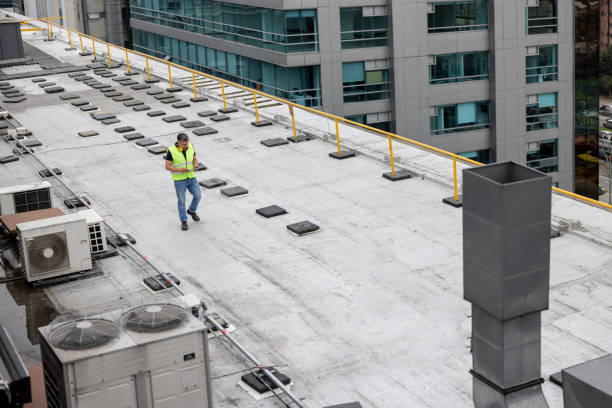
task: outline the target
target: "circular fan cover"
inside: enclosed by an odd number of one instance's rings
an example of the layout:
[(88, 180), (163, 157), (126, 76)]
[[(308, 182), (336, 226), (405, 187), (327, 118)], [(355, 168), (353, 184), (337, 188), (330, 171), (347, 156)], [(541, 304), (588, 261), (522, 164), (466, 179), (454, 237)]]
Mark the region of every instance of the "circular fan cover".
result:
[(119, 326), (110, 320), (102, 319), (80, 319), (63, 324), (54, 329), (49, 336), (49, 340), (52, 345), (59, 348), (70, 350), (81, 350), (99, 346), (107, 343), (118, 336), (120, 332)]
[(57, 270), (67, 267), (69, 264), (67, 246), (65, 233), (55, 233), (35, 237), (35, 238), (28, 242), (28, 258), (30, 270), (33, 274)]
[(182, 323), (186, 317), (186, 313), (181, 307), (171, 304), (152, 304), (135, 307), (123, 314), (124, 328), (138, 332), (157, 332), (167, 330), (176, 327)]

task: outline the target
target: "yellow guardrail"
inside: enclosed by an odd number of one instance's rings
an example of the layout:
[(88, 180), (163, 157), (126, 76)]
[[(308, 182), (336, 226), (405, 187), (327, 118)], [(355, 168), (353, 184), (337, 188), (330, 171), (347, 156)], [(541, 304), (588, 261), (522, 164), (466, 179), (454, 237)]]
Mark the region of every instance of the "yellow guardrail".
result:
[[(83, 38), (90, 39), (94, 56), (96, 59), (96, 52), (95, 43), (97, 42), (107, 47), (109, 65), (112, 65), (110, 47), (120, 50), (125, 52), (128, 72), (130, 71), (129, 54), (131, 53), (145, 58), (147, 77), (150, 81), (151, 76), (149, 65), (149, 59), (168, 66), (168, 81), (172, 89), (172, 67), (192, 74), (194, 87), (193, 92), (197, 99), (197, 92), (195, 80), (196, 75), (216, 81), (220, 84), (224, 108), (227, 109), (225, 90), (226, 85), (246, 91), (253, 94), (256, 121), (259, 122), (259, 117), (256, 98), (257, 95), (279, 102), (288, 106), (292, 122), (294, 138), (297, 138), (294, 114), (294, 108), (300, 109), (334, 121), (335, 125), (337, 148), (339, 154), (341, 153), (340, 136), (338, 124), (340, 122), (386, 136), (389, 142), (389, 153), (391, 172), (395, 176), (395, 168), (393, 152), (393, 139), (451, 158), (453, 165), (453, 184), (455, 202), (458, 198), (457, 160), (474, 165), (479, 166), (484, 164), (445, 150), (441, 149), (401, 136), (315, 109), (303, 106), (267, 93), (180, 65), (162, 59), (106, 42), (78, 31), (72, 30), (74, 33), (78, 34), (81, 49), (84, 53)], [(612, 210), (612, 205), (602, 202), (555, 187), (551, 189), (562, 195), (608, 210)], [(70, 44), (72, 49), (71, 30), (67, 28), (58, 25), (50, 20), (65, 17), (52, 17), (39, 19), (21, 20), (26, 21), (38, 20), (46, 23), (49, 28), (48, 32), (52, 33), (52, 26), (67, 29)]]

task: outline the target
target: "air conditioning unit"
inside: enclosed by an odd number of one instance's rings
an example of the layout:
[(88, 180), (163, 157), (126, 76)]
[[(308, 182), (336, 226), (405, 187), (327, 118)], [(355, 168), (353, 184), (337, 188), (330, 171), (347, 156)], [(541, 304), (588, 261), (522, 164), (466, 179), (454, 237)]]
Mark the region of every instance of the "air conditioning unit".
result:
[(102, 218), (98, 215), (96, 211), (92, 209), (89, 209), (78, 212), (86, 217), (86, 222), (88, 227), (90, 248), (91, 254), (107, 251), (107, 247), (106, 234)]
[(42, 209), (53, 208), (53, 197), (51, 184), (47, 181), (43, 181), (33, 184), (17, 185), (0, 188), (0, 215), (12, 214)]
[(74, 213), (51, 218), (17, 224), (17, 239), (19, 256), (26, 280), (30, 282), (88, 270), (92, 268), (92, 263), (89, 245), (89, 238), (87, 224), (84, 216), (78, 213)]
[(88, 408), (111, 407), (134, 408), (212, 408), (207, 336), (205, 325), (182, 308), (171, 304), (152, 304), (133, 308), (123, 312), (115, 312), (88, 319), (74, 320), (61, 324), (41, 327), (41, 354), (43, 365), (47, 402), (49, 408)]

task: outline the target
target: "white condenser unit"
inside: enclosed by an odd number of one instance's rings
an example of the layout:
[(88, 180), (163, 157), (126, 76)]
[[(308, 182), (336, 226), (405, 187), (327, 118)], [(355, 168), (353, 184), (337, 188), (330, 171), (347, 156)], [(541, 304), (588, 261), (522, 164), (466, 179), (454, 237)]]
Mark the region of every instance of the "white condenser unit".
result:
[(17, 224), (17, 242), (19, 256), (26, 280), (30, 282), (88, 270), (92, 268), (88, 229), (85, 217), (77, 212), (51, 218)]
[(40, 328), (41, 338), (41, 348), (48, 408), (212, 408), (208, 347), (205, 325), (182, 308), (171, 304), (151, 304), (127, 310)]
[(106, 234), (102, 218), (98, 215), (96, 211), (92, 209), (89, 209), (78, 212), (85, 216), (88, 228), (90, 248), (91, 254), (107, 251), (107, 247)]
[(12, 214), (49, 208), (53, 208), (53, 197), (51, 184), (47, 181), (43, 181), (38, 183), (22, 185), (17, 185), (0, 188), (0, 215)]

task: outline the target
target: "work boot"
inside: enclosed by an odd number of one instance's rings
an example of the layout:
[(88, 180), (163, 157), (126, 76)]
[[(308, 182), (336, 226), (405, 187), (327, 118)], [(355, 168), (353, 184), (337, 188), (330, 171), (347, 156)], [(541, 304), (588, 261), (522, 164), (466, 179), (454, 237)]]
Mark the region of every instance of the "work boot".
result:
[(197, 222), (200, 221), (200, 217), (195, 213), (197, 212), (192, 212), (189, 210), (187, 210), (187, 214), (191, 215), (192, 219)]
[(181, 224), (182, 224), (181, 227), (182, 230), (188, 230), (188, 226), (187, 221), (182, 221)]

